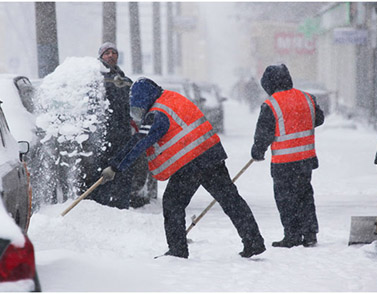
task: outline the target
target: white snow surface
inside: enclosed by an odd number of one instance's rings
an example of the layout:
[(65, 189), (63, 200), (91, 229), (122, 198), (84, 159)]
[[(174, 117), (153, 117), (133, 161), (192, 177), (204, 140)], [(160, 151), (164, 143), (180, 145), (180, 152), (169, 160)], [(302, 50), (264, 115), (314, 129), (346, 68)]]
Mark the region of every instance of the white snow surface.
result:
[[(377, 291), (377, 242), (367, 245), (348, 246), (351, 216), (377, 216), (377, 190), (376, 181), (377, 169), (373, 162), (376, 149), (376, 131), (362, 124), (346, 120), (335, 113), (326, 118), (325, 124), (316, 129), (316, 148), (320, 163), (319, 169), (313, 171), (313, 183), (320, 230), (318, 246), (312, 248), (296, 247), (289, 249), (272, 247), (271, 242), (283, 238), (283, 231), (273, 196), (272, 181), (270, 174), (270, 151), (266, 155), (266, 161), (254, 162), (236, 183), (240, 193), (251, 207), (265, 241), (267, 249), (263, 254), (248, 259), (242, 258), (237, 253), (242, 250), (242, 243), (229, 219), (217, 203), (188, 234), (190, 255), (188, 260), (165, 256), (157, 259), (153, 258), (167, 251), (164, 232), (161, 199), (166, 182), (159, 182), (159, 197), (154, 203), (138, 209), (121, 210), (100, 205), (93, 201), (83, 200), (64, 217), (60, 215), (73, 201), (44, 207), (32, 216), (28, 234), (34, 245), (38, 272), (43, 291), (48, 292), (216, 292), (370, 292)], [(220, 136), (229, 157), (226, 162), (232, 177), (249, 161), (258, 111), (248, 113), (248, 107), (229, 99), (225, 104), (225, 123), (226, 133)], [(186, 224), (190, 224), (192, 214), (199, 215), (212, 200), (211, 196), (201, 187), (188, 205)]]

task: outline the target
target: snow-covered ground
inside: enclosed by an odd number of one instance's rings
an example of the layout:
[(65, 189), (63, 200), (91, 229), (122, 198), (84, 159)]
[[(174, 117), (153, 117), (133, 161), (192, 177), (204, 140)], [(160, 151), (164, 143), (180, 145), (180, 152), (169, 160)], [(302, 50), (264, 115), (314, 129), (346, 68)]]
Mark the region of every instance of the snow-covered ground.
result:
[[(377, 146), (377, 133), (371, 129), (333, 114), (327, 117), (324, 125), (316, 129), (317, 151), (321, 167), (313, 172), (313, 183), (320, 229), (318, 246), (313, 248), (297, 247), (290, 249), (272, 247), (271, 242), (283, 238), (283, 231), (273, 197), (272, 182), (269, 171), (269, 152), (266, 161), (255, 163), (235, 182), (240, 192), (250, 205), (265, 239), (267, 251), (260, 255), (249, 259), (241, 258), (237, 253), (242, 250), (241, 241), (227, 216), (216, 204), (187, 236), (193, 241), (189, 244), (190, 256), (188, 260), (171, 257), (153, 258), (167, 251), (164, 233), (161, 198), (166, 182), (159, 182), (159, 197), (156, 202), (139, 209), (122, 210), (103, 206), (88, 200), (82, 201), (64, 217), (60, 215), (73, 201), (45, 207), (32, 216), (28, 235), (35, 246), (37, 267), (43, 290), (49, 292), (117, 291), (128, 292), (182, 292), (186, 291), (201, 292), (233, 292), (244, 291), (248, 292), (337, 291), (370, 292), (377, 291), (377, 242), (360, 246), (348, 246), (351, 216), (377, 216), (377, 169), (373, 162)], [(246, 106), (230, 100), (225, 103), (226, 133), (221, 138), (228, 154), (227, 165), (233, 177), (248, 162), (258, 111), (250, 113)], [(187, 209), (187, 226), (193, 214), (199, 215), (212, 200), (208, 193), (200, 188)]]

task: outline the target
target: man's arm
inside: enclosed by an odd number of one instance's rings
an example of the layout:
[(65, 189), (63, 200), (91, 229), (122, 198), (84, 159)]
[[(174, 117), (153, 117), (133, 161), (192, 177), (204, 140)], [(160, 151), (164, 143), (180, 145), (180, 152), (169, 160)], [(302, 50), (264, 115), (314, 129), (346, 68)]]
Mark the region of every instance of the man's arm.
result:
[(125, 147), (117, 154), (115, 158), (111, 159), (110, 165), (114, 171), (123, 171), (129, 168), (139, 156), (154, 144), (158, 142), (161, 137), (165, 135), (168, 130), (170, 125), (169, 120), (167, 116), (161, 112), (154, 112), (148, 114), (141, 125), (138, 133), (134, 134), (131, 139)]
[(310, 94), (314, 102), (315, 106), (315, 127), (322, 125), (324, 122), (324, 114), (322, 110), (318, 104), (314, 95)]
[(261, 104), (261, 108), (256, 127), (254, 138), (254, 143), (251, 150), (251, 155), (253, 159), (258, 160), (264, 160), (264, 156), (266, 151), (268, 147), (273, 141), (275, 137), (275, 118), (271, 109), (266, 103)]

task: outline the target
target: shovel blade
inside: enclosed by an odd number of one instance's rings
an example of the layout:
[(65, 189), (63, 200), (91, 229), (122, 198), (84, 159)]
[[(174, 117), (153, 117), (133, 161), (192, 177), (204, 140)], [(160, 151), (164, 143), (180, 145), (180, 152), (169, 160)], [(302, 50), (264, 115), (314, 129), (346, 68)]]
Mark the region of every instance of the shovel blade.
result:
[(377, 216), (351, 216), (351, 228), (349, 241), (348, 245), (361, 244), (369, 244), (377, 240), (377, 231), (376, 227), (377, 223)]

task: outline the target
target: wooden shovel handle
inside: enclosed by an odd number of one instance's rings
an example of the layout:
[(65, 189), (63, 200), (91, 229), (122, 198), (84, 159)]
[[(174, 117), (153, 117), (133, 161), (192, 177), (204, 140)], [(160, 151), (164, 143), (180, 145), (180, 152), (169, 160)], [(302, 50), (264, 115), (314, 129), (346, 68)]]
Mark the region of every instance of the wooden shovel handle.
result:
[(83, 199), (86, 197), (102, 183), (103, 179), (103, 177), (102, 177), (95, 183), (85, 192), (78, 198), (65, 210), (61, 213), (61, 216), (64, 216), (73, 208)]

